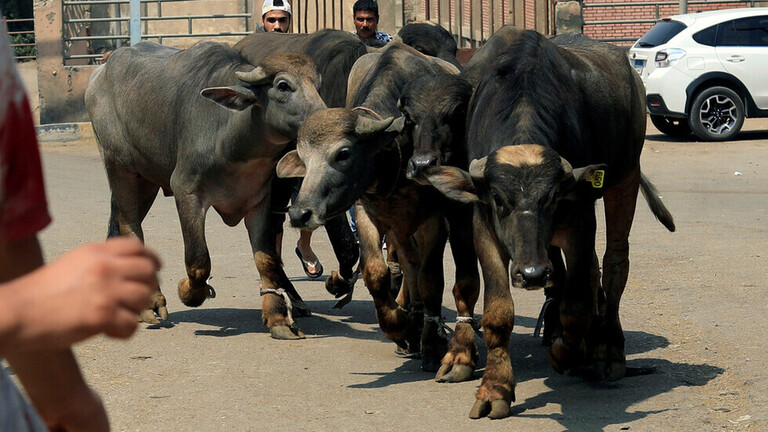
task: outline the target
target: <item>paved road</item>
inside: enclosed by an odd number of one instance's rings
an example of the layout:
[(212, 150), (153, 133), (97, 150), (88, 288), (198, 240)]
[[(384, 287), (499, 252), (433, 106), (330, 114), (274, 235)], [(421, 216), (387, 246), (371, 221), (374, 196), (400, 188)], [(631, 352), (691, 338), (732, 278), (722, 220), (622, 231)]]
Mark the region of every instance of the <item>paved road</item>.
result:
[[(161, 285), (169, 300), (170, 320), (166, 326), (143, 326), (131, 341), (121, 342), (97, 338), (75, 348), (89, 381), (102, 393), (116, 431), (221, 431), (304, 430), (633, 430), (768, 430), (768, 386), (765, 327), (768, 315), (768, 122), (749, 121), (738, 141), (717, 144), (672, 141), (650, 129), (642, 161), (644, 172), (654, 180), (677, 221), (678, 233), (667, 233), (641, 201), (631, 239), (632, 269), (622, 309), (630, 366), (653, 366), (656, 372), (610, 384), (585, 382), (580, 378), (556, 375), (547, 364), (545, 349), (531, 335), (544, 293), (514, 291), (518, 316), (511, 346), (518, 383), (513, 417), (498, 421), (467, 419), (479, 380), (456, 384), (437, 384), (416, 362), (392, 356), (394, 345), (384, 339), (375, 321), (372, 303), (362, 283), (358, 282), (355, 300), (341, 311), (332, 309), (334, 301), (325, 291), (322, 282), (305, 279), (298, 260), (290, 253), (284, 266), (315, 314), (298, 322), (309, 338), (302, 341), (274, 341), (261, 323), (258, 277), (242, 225), (228, 229), (213, 211), (209, 214), (207, 232), (213, 263), (212, 282), (219, 295), (196, 310), (182, 306), (175, 293), (176, 282), (184, 276), (181, 235), (172, 199), (159, 197), (145, 223), (146, 241), (162, 255)], [(54, 223), (41, 237), (50, 260), (74, 246), (104, 238), (109, 207), (108, 187), (98, 154), (92, 146), (77, 144), (45, 146), (43, 153)], [(326, 236), (317, 233), (314, 246), (328, 271), (336, 266)], [(450, 323), (456, 314), (448, 293), (443, 313)], [(290, 252), (298, 234), (289, 229), (284, 248)]]

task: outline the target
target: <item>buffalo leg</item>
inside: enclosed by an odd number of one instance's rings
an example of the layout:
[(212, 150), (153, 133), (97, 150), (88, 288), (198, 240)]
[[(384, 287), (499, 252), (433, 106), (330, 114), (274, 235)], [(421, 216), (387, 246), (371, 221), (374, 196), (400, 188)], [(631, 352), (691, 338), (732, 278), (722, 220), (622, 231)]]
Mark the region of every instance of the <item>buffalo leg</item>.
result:
[[(108, 238), (122, 235), (135, 237), (144, 243), (142, 223), (157, 196), (159, 187), (134, 173), (129, 172), (110, 163), (105, 164), (112, 194), (111, 201), (111, 211), (108, 226)], [(159, 322), (155, 315), (165, 320), (168, 316), (165, 298), (158, 284), (155, 288), (150, 306), (140, 314), (140, 320), (150, 324), (155, 324)]]
[[(265, 199), (262, 203), (250, 211), (245, 218), (245, 225), (247, 229), (255, 263), (261, 279), (262, 307), (262, 321), (269, 328), (271, 336), (276, 339), (297, 339), (305, 337), (293, 320), (293, 315), (304, 316), (309, 314), (308, 309), (283, 270), (281, 259), (276, 250), (276, 231), (272, 225), (276, 221), (272, 216), (268, 204), (270, 199)], [(291, 310), (289, 310), (289, 301), (291, 305)]]
[(424, 318), (421, 336), (422, 370), (430, 372), (435, 372), (439, 369), (441, 360), (447, 352), (448, 341), (443, 328), (444, 324), (442, 317), (442, 305), (444, 286), (444, 279), (443, 258), (447, 237), (447, 231), (443, 215), (436, 213), (422, 224), (417, 234), (418, 248), (420, 261), (418, 271), (417, 285), (419, 296), (424, 305)]
[[(397, 293), (396, 303), (407, 310), (410, 318), (406, 335), (407, 350), (399, 347), (396, 353), (401, 356), (414, 357), (421, 356), (421, 336), (424, 319), (424, 307), (419, 290), (419, 272), (421, 260), (415, 238), (406, 234), (390, 231), (387, 235), (388, 250), (395, 249), (399, 251), (399, 264), (403, 278), (399, 290), (395, 286), (395, 278), (390, 278), (390, 289), (393, 295)], [(387, 260), (387, 264), (391, 277), (392, 268)]]
[[(604, 326), (601, 330), (602, 338), (605, 342), (605, 355), (607, 380), (616, 380), (622, 378), (626, 372), (626, 361), (624, 347), (624, 337), (619, 315), (619, 304), (627, 281), (629, 269), (629, 236), (635, 211), (640, 178), (639, 168), (619, 185), (608, 190), (604, 193), (606, 225), (606, 250), (603, 259), (603, 287), (605, 291), (606, 299), (604, 322)], [(598, 357), (596, 365), (600, 367), (602, 359)], [(600, 355), (599, 348), (596, 353)]]
[(509, 351), (510, 338), (514, 323), (514, 304), (511, 296), (508, 270), (509, 258), (489, 230), (490, 224), (480, 209), (476, 209), (474, 228), (476, 250), (481, 264), (485, 286), (484, 313), (482, 321), (488, 352), (487, 363), (480, 387), (476, 393), (476, 400), (468, 416), (474, 419), (486, 416), (490, 418), (502, 418), (510, 415), (510, 405), (515, 399), (515, 379)]
[(379, 230), (373, 223), (362, 205), (355, 205), (357, 231), (360, 239), (361, 265), (362, 274), (365, 284), (373, 298), (375, 309), (380, 327), (388, 338), (404, 349), (408, 349), (406, 341), (410, 320), (406, 310), (397, 303), (392, 295), (390, 271), (380, 249), (381, 235)]
[(345, 214), (342, 214), (327, 221), (325, 227), (336, 257), (339, 263), (339, 271), (333, 271), (330, 277), (326, 279), (325, 285), (327, 291), (337, 297), (345, 295), (351, 292), (355, 281), (354, 266), (358, 261), (360, 254), (360, 250), (356, 240), (352, 232)]
[(596, 312), (597, 280), (593, 277), (595, 262), (594, 258), (596, 225), (594, 203), (590, 202), (572, 204), (579, 207), (573, 209), (572, 214), (578, 215), (576, 225), (566, 230), (562, 237), (567, 239), (562, 246), (566, 260), (566, 278), (559, 307), (560, 321), (562, 332), (555, 336), (550, 348), (549, 359), (551, 366), (559, 373), (581, 366), (587, 351), (586, 338)]
[(458, 317), (454, 332), (448, 347), (448, 351), (441, 361), (442, 364), (436, 376), (437, 382), (457, 382), (469, 380), (472, 376), (477, 362), (477, 347), (475, 341), (475, 329), (476, 325), (473, 317), (480, 290), (480, 280), (477, 264), (477, 258), (472, 233), (472, 207), (467, 205), (455, 210), (448, 211), (449, 235), (452, 253), (456, 267), (455, 282), (452, 290), (457, 310)]
[(180, 280), (178, 286), (178, 294), (183, 304), (189, 307), (198, 307), (209, 297), (213, 297), (216, 293), (207, 282), (210, 275), (211, 263), (205, 236), (205, 220), (206, 210), (200, 202), (198, 197), (192, 194), (182, 193), (178, 193), (174, 195), (181, 225), (181, 229), (184, 243), (187, 278)]

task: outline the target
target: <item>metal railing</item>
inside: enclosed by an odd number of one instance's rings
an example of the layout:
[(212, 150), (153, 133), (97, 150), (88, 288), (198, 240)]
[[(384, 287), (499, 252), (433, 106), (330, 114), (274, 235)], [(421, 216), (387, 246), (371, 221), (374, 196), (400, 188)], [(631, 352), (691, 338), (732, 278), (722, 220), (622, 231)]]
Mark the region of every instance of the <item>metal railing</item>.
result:
[[(4, 16), (2, 20), (7, 32), (11, 39), (10, 45), (14, 52), (14, 58), (17, 60), (32, 60), (36, 59), (36, 48), (34, 26), (34, 18), (14, 19), (8, 19)], [(23, 24), (31, 24), (32, 30), (28, 30), (18, 29), (18, 27), (30, 27)], [(29, 47), (35, 48), (31, 50), (25, 48)], [(28, 36), (19, 38), (18, 36)]]
[[(99, 63), (105, 52), (129, 44), (130, 32), (130, 0), (63, 0), (63, 41), (65, 45), (65, 61), (86, 60), (92, 63)], [(252, 8), (253, 0), (240, 0), (240, 10), (230, 13), (202, 14), (183, 14), (178, 6), (169, 15), (163, 11), (164, 5), (190, 3), (195, 0), (140, 0), (141, 14), (141, 40), (154, 40), (161, 44), (170, 39), (200, 39), (241, 37), (251, 33)], [(230, 29), (219, 31), (202, 31), (195, 28), (198, 24), (202, 25), (213, 20), (230, 20), (236, 24), (216, 27), (227, 27)], [(230, 6), (236, 2), (226, 2)]]

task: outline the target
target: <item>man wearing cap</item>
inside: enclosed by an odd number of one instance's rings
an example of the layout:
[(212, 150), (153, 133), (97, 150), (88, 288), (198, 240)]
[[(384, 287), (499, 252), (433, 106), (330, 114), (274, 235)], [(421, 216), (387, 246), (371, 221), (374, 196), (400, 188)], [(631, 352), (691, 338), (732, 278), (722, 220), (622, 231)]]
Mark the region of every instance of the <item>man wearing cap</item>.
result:
[(289, 4), (287, 0), (265, 0), (262, 7), (262, 25), (265, 32), (276, 32), (287, 33), (291, 23), (292, 13), (290, 2)]

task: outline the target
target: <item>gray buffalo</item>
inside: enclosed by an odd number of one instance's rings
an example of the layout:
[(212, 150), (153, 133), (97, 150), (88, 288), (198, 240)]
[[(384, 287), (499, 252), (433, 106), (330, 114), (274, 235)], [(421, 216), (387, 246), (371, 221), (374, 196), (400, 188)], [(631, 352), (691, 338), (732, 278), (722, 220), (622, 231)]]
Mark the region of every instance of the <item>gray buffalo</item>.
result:
[[(434, 189), (409, 180), (405, 174), (413, 148), (413, 124), (398, 112), (399, 97), (405, 85), (418, 77), (457, 73), (456, 68), (446, 62), (424, 55), (401, 43), (392, 42), (380, 53), (369, 54), (360, 58), (350, 74), (347, 108), (322, 110), (309, 117), (300, 131), (296, 151), (288, 153), (278, 164), (278, 176), (304, 176), (304, 181), (297, 200), (289, 211), (293, 226), (315, 228), (354, 204), (360, 238), (362, 275), (373, 298), (380, 327), (405, 353), (422, 353), (422, 369), (436, 371), (447, 350), (452, 360), (443, 370), (446, 382), (466, 379), (471, 375), (476, 356), (471, 319), (479, 288), (479, 276), (471, 238), (460, 237), (466, 243), (453, 245), (452, 251), (467, 254), (457, 260), (456, 281), (453, 290), (457, 302), (461, 323), (450, 347), (440, 334), (443, 279), (442, 259), (447, 234), (444, 213), (450, 204)], [(383, 234), (396, 249), (405, 280), (397, 298), (393, 297), (390, 270), (380, 251)]]
[[(160, 189), (175, 199), (184, 241), (187, 277), (178, 283), (178, 294), (185, 305), (196, 308), (215, 293), (207, 282), (212, 268), (204, 231), (207, 209), (214, 208), (227, 225), (234, 226), (244, 219), (257, 268), (261, 276), (262, 317), (273, 338), (290, 339), (304, 337), (292, 319), (292, 313), (306, 312), (303, 302), (282, 269), (280, 258), (275, 251), (275, 235), (270, 222), (270, 195), (275, 163), (295, 137), (300, 124), (312, 113), (326, 107), (316, 90), (320, 78), (312, 61), (301, 54), (280, 54), (267, 58), (256, 69), (232, 48), (217, 43), (200, 43), (185, 51), (144, 42), (133, 47), (118, 49), (93, 73), (85, 96), (86, 104), (102, 154), (112, 195), (108, 236), (131, 235), (143, 240), (142, 223)], [(167, 319), (166, 301), (158, 286), (152, 306), (140, 316), (147, 322), (157, 322), (155, 314)]]
[[(619, 304), (629, 273), (629, 237), (639, 188), (643, 190), (653, 212), (670, 231), (674, 231), (674, 221), (648, 180), (641, 174), (639, 161), (645, 134), (644, 88), (621, 49), (580, 36), (557, 37), (553, 42), (532, 31), (525, 31), (514, 40), (479, 82), (469, 106), (468, 155), (471, 161), (468, 172), (452, 167), (433, 167), (425, 170), (425, 177), (436, 187), (457, 201), (475, 203), (474, 235), (485, 283), (484, 327), (489, 359), (469, 417), (507, 417), (514, 397), (515, 380), (508, 350), (514, 319), (514, 307), (509, 287), (549, 290), (555, 300), (556, 322), (557, 329), (552, 333), (549, 360), (555, 371), (579, 370), (585, 361), (593, 365), (593, 373), (602, 378), (618, 379), (625, 375), (624, 337), (619, 319)], [(596, 222), (595, 199), (604, 198), (607, 241), (601, 282), (599, 264), (595, 249)]]

